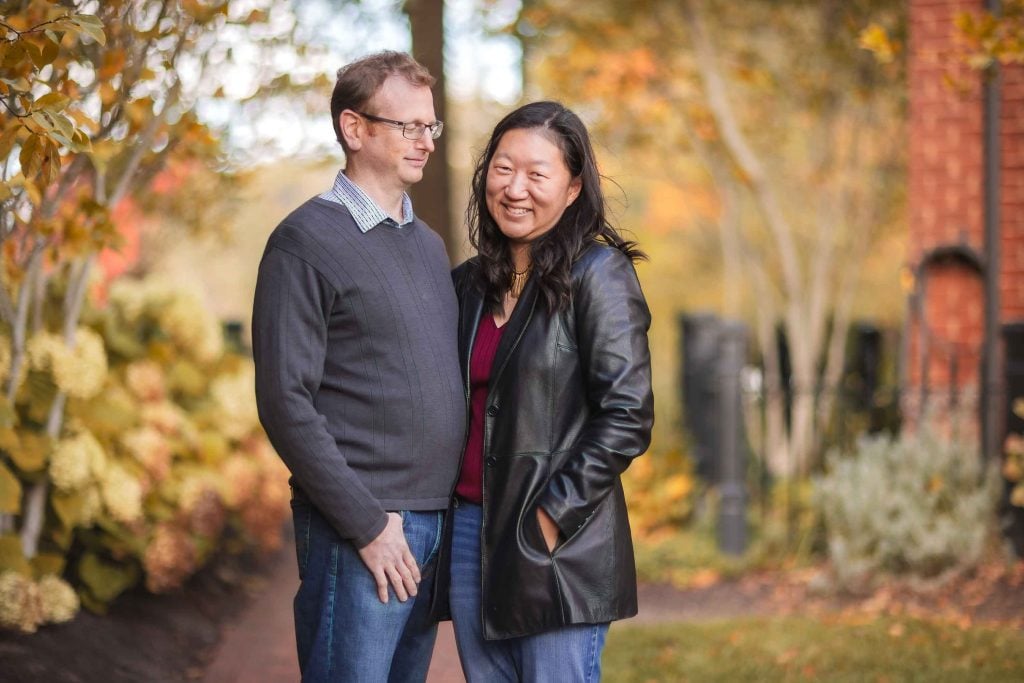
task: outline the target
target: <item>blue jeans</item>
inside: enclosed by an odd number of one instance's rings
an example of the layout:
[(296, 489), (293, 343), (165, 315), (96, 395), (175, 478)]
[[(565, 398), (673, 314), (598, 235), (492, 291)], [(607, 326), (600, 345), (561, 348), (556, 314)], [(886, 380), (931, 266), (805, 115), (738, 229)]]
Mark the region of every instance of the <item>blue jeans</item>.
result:
[(572, 625), (535, 635), (501, 640), (484, 640), (482, 634), (481, 611), (481, 563), (480, 548), (481, 506), (460, 502), (454, 511), (450, 595), (449, 601), (460, 660), (468, 683), (482, 683), (526, 681), (530, 683), (588, 683), (601, 680), (600, 660), (608, 628), (608, 623)]
[(401, 512), (404, 532), (409, 546), (421, 569), (421, 579), (417, 596), (400, 603), (392, 590), (387, 604), (380, 602), (374, 580), (352, 543), (341, 538), (324, 518), (308, 503), (292, 501), (300, 585), (294, 601), (295, 626), (299, 663), (303, 682), (360, 682), (371, 683), (425, 681), (436, 637), (436, 626), (428, 617), (444, 512)]

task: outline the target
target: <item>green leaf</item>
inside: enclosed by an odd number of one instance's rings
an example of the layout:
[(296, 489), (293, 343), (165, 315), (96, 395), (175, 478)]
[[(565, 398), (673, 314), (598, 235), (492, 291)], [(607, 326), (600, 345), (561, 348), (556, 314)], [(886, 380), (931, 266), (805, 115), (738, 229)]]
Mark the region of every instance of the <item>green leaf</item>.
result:
[(35, 109), (47, 109), (54, 112), (62, 111), (70, 104), (70, 98), (58, 92), (50, 92), (36, 100), (35, 105)]
[(4, 463), (0, 463), (0, 513), (18, 514), (21, 510), (22, 487), (20, 480)]
[(71, 18), (71, 22), (101, 45), (106, 45), (106, 37), (102, 27), (103, 27), (102, 21), (96, 17), (91, 15), (77, 15)]
[(54, 575), (59, 576), (63, 573), (66, 563), (66, 559), (64, 555), (55, 553), (40, 553), (30, 560), (34, 575), (38, 579), (48, 575)]
[[(9, 400), (5, 397), (0, 397), (0, 429), (15, 427), (18, 423), (18, 418), (16, 410)], [(0, 447), (2, 447), (2, 442), (0, 442)]]
[(11, 534), (9, 535), (0, 536), (0, 574), (4, 571), (15, 571), (26, 576), (31, 576), (31, 567), (24, 557), (20, 538), (17, 535)]
[(105, 603), (92, 596), (88, 590), (79, 590), (79, 596), (82, 607), (93, 613), (101, 616), (106, 614), (108, 610), (108, 605)]
[(31, 113), (30, 119), (40, 127), (46, 130), (48, 134), (54, 127), (51, 117), (48, 112), (37, 110)]
[(137, 566), (133, 564), (122, 564), (105, 561), (93, 553), (86, 553), (78, 564), (78, 576), (96, 599), (104, 603), (109, 603), (120, 594), (137, 583), (140, 577), (140, 572)]
[(72, 138), (72, 142), (76, 143), (78, 151), (90, 151), (92, 148), (91, 139), (87, 133), (80, 129), (76, 129), (73, 134)]
[(64, 526), (70, 528), (75, 526), (81, 521), (86, 504), (86, 497), (84, 492), (70, 492), (54, 491), (51, 497), (51, 504), (58, 518)]
[(66, 551), (70, 548), (75, 535), (75, 530), (69, 527), (65, 527), (58, 525), (48, 525), (46, 528), (47, 537), (51, 545), (58, 547)]
[(64, 137), (69, 139), (74, 136), (75, 128), (73, 123), (66, 115), (59, 113), (51, 113), (56, 130), (60, 132)]
[(15, 465), (21, 472), (28, 473), (38, 472), (44, 469), (51, 446), (49, 437), (29, 431), (25, 431), (20, 434), (20, 444), (9, 451), (9, 456)]

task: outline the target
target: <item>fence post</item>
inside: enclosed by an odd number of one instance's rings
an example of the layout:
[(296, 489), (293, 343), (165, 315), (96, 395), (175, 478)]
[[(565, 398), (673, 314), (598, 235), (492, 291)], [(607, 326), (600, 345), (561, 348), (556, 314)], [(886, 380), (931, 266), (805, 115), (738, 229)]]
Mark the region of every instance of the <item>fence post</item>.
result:
[(747, 498), (745, 481), (746, 475), (741, 385), (741, 372), (746, 360), (746, 328), (741, 322), (725, 321), (720, 327), (717, 370), (718, 400), (718, 458), (720, 497), (718, 529), (718, 541), (721, 551), (738, 556), (747, 549), (747, 531), (746, 510)]
[(713, 313), (698, 313), (680, 315), (682, 372), (681, 382), (685, 424), (692, 441), (692, 452), (698, 476), (707, 484), (714, 485), (718, 480), (718, 423), (716, 418), (718, 383), (717, 372), (722, 321)]

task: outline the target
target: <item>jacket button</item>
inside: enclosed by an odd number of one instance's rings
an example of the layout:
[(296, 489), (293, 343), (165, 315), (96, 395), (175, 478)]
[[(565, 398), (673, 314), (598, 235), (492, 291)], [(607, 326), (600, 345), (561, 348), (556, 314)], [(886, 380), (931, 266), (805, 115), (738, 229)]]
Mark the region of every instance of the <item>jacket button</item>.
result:
[(497, 458), (493, 456), (489, 456), (486, 460), (487, 465), (492, 467), (496, 465), (497, 461)]
[(497, 415), (499, 411), (498, 407), (495, 405), (489, 405), (486, 412), (488, 416), (492, 416), (492, 417)]

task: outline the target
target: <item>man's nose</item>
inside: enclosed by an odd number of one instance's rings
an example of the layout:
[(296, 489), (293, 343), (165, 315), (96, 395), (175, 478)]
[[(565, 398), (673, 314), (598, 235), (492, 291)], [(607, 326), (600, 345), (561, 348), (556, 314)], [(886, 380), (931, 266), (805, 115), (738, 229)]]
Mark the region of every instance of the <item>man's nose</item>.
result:
[(417, 141), (417, 148), (423, 149), (428, 152), (433, 152), (435, 148), (435, 142), (431, 135), (430, 129), (425, 127), (423, 133)]

